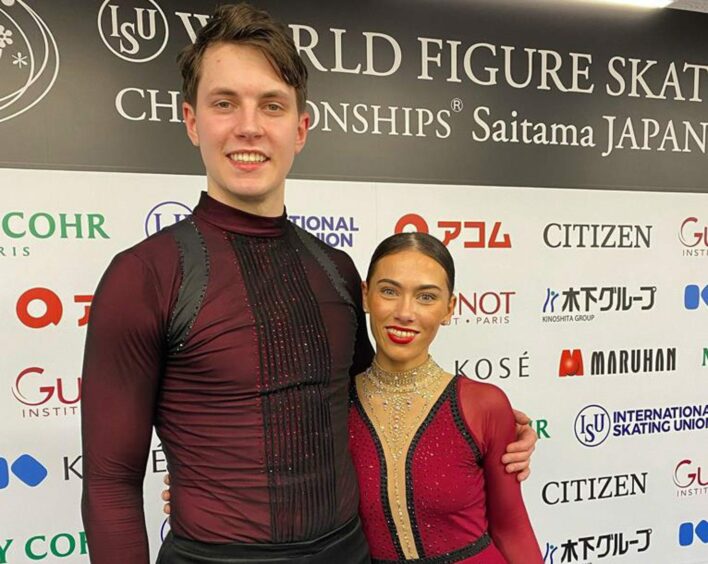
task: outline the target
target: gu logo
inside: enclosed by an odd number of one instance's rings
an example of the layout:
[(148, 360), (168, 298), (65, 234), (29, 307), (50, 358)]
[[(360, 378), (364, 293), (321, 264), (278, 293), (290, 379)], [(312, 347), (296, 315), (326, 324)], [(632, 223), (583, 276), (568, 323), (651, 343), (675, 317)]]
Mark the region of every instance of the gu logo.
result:
[(166, 201), (158, 204), (148, 212), (145, 222), (145, 235), (150, 236), (160, 231), (164, 228), (174, 224), (191, 215), (193, 211), (188, 207), (180, 202), (172, 201)]
[(611, 422), (609, 414), (604, 408), (596, 404), (586, 406), (580, 411), (576, 418), (574, 427), (576, 437), (581, 444), (588, 447), (594, 447), (604, 442), (609, 435)]
[(169, 28), (165, 14), (155, 0), (105, 0), (98, 13), (98, 27), (101, 38), (110, 51), (123, 60), (136, 63), (143, 63), (153, 60), (162, 53), (167, 44), (169, 36)]
[(559, 377), (570, 376), (584, 376), (584, 371), (582, 354), (581, 350), (568, 350), (566, 349), (562, 351), (559, 366)]

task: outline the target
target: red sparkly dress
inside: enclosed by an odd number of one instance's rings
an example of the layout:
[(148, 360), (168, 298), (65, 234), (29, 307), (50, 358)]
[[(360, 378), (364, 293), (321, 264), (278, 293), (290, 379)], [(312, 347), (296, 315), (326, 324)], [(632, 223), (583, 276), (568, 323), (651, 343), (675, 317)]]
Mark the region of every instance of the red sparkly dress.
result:
[[(358, 477), (360, 492), (359, 511), (374, 563), (415, 562), (430, 564), (456, 563), (493, 564), (511, 563), (536, 564), (543, 560), (524, 505), (516, 475), (506, 473), (501, 458), (507, 445), (515, 439), (515, 423), (511, 407), (504, 393), (498, 387), (454, 376), (437, 398), (432, 400), (427, 414), (417, 428), (405, 454), (405, 462), (395, 467), (404, 469), (405, 499), (403, 504), (393, 498), (387, 461), (391, 464), (385, 433), (380, 432), (378, 419), (372, 416), (370, 404), (365, 407), (362, 389), (358, 384), (354, 393), (349, 418), (350, 448)], [(400, 539), (407, 538), (395, 516), (397, 506), (412, 537), (408, 545), (416, 547), (411, 555)], [(367, 376), (359, 375), (356, 382)]]

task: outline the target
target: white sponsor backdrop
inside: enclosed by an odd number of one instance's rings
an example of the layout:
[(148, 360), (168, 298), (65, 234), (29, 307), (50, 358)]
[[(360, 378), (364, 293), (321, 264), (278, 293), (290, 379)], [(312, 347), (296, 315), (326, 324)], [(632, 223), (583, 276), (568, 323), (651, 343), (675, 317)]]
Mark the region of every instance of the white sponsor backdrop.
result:
[[(692, 249), (704, 251), (702, 256), (687, 256), (679, 235), (684, 219), (696, 217), (684, 230), (684, 239), (708, 225), (708, 197), (696, 194), (385, 184), (296, 180), (288, 183), (287, 207), (289, 215), (344, 218), (355, 245), (347, 249), (363, 275), (375, 244), (391, 233), (402, 216), (416, 214), (425, 220), (432, 234), (442, 238), (461, 221), (459, 236), (448, 242), (458, 269), (457, 290), (464, 299), (451, 326), (440, 331), (433, 354), (449, 372), (460, 368), (469, 376), (502, 386), (515, 406), (539, 421), (545, 431), (533, 459), (533, 473), (522, 489), (546, 562), (708, 563), (708, 545), (696, 537), (690, 546), (679, 546), (679, 524), (708, 519), (706, 484), (708, 480), (708, 432), (700, 430), (608, 438), (596, 447), (585, 447), (577, 440), (573, 425), (581, 408), (597, 403), (608, 411), (708, 404), (704, 347), (708, 347), (708, 303), (700, 301), (695, 311), (684, 306), (684, 287), (708, 285), (708, 246), (705, 237)], [(147, 214), (161, 202), (176, 202), (192, 207), (205, 183), (202, 177), (0, 169), (0, 185), (4, 188), (0, 214), (1, 330), (3, 352), (0, 356), (0, 456), (9, 466), (26, 453), (47, 469), (47, 476), (33, 487), (26, 483), (42, 475), (16, 466), (4, 481), (0, 462), (0, 564), (36, 561), (86, 562), (80, 513), (80, 421), (76, 405), (86, 327), (79, 324), (86, 306), (75, 296), (91, 295), (112, 255), (144, 238)], [(626, 311), (600, 311), (600, 303), (591, 308), (592, 321), (543, 322), (547, 288), (562, 292), (572, 287), (626, 287), (629, 295), (641, 296), (640, 287), (656, 287), (652, 309), (642, 310), (646, 297)], [(651, 226), (650, 248), (549, 248), (542, 233), (549, 223)], [(554, 482), (646, 473), (646, 493), (588, 501), (587, 481), (581, 490), (583, 501), (547, 504), (541, 495), (547, 483)], [(591, 352), (676, 347), (676, 370), (655, 373), (590, 375)], [(17, 311), (18, 298), (33, 287), (51, 289), (64, 308), (58, 324), (40, 328), (26, 327)], [(148, 533), (154, 554), (159, 546), (164, 519), (159, 498), (165, 463), (156, 438), (146, 477), (145, 500)], [(559, 377), (559, 362), (563, 349), (581, 349), (586, 375)], [(465, 248), (464, 243), (477, 240), (484, 223), (487, 244), (496, 223), (499, 241), (508, 234), (510, 248)], [(71, 227), (62, 239), (59, 214), (81, 214), (82, 237)], [(613, 479), (606, 492), (631, 493), (631, 480)], [(42, 318), (46, 308), (36, 299), (25, 309), (33, 318)], [(89, 239), (88, 214), (104, 233)], [(550, 502), (558, 499), (563, 488), (552, 484), (546, 488)], [(682, 490), (674, 484), (676, 465), (690, 459), (678, 472), (678, 482), (693, 485)], [(169, 223), (174, 204), (161, 207), (163, 225)], [(616, 533), (622, 533), (627, 553), (619, 555)], [(583, 537), (595, 548), (583, 557)], [(18, 375), (32, 366), (39, 370), (29, 371), (17, 384)], [(475, 296), (480, 300), (476, 315), (471, 309)], [(571, 486), (567, 497), (574, 501), (577, 489)], [(567, 552), (574, 541), (577, 558)], [(51, 234), (49, 216), (58, 224)], [(556, 300), (557, 316), (563, 300)]]

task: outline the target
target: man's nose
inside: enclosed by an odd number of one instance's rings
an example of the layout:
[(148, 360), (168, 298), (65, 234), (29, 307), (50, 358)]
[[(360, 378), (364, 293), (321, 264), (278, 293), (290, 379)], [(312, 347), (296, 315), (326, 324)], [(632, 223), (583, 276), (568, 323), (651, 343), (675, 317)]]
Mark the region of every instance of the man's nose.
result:
[(234, 132), (239, 137), (248, 139), (260, 137), (263, 133), (261, 117), (256, 107), (243, 106), (243, 107), (239, 109), (236, 122), (234, 125)]

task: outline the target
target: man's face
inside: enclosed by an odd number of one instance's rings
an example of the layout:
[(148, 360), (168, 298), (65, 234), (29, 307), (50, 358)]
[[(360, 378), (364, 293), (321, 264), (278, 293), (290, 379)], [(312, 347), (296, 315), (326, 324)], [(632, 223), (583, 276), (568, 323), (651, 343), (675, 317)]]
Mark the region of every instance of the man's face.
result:
[(208, 47), (203, 57), (195, 108), (185, 102), (183, 110), (188, 135), (193, 144), (199, 147), (207, 174), (209, 195), (223, 203), (258, 215), (275, 216), (283, 212), (284, 183), (295, 156), (305, 145), (309, 123), (309, 115), (298, 113), (295, 90), (282, 80), (261, 51), (251, 46), (223, 43)]

